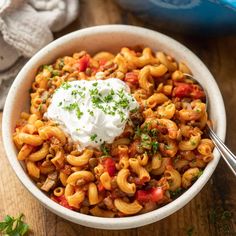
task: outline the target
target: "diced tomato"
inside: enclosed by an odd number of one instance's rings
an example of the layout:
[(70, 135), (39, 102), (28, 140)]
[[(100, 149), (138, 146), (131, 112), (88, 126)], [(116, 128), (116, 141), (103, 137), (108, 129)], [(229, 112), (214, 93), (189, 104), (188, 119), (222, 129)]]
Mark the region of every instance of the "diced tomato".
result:
[(182, 83), (178, 83), (178, 85), (174, 88), (173, 92), (173, 96), (179, 97), (181, 98), (185, 97), (189, 97), (192, 91), (192, 85), (190, 84)]
[(105, 189), (103, 185), (102, 185), (100, 181), (97, 186), (99, 191), (100, 192), (104, 190)]
[(163, 199), (164, 195), (163, 193), (163, 189), (160, 187), (156, 187), (158, 188), (152, 188), (148, 190), (138, 190), (136, 195), (136, 199), (140, 202), (149, 202), (147, 201), (157, 202)]
[(89, 65), (90, 57), (90, 56), (86, 54), (86, 56), (85, 54), (82, 58), (81, 57), (77, 63), (77, 69), (81, 72), (85, 71)]
[(64, 195), (62, 195), (58, 197), (54, 197), (55, 201), (57, 202), (64, 207), (69, 208), (67, 209), (72, 209), (74, 208), (70, 206), (67, 201)]
[(203, 90), (198, 86), (197, 85), (193, 85), (193, 89), (191, 93), (191, 97), (195, 98), (193, 99), (198, 99), (205, 98), (205, 94)]
[(109, 174), (110, 176), (114, 176), (116, 171), (115, 162), (111, 157), (109, 157), (105, 159), (103, 164), (104, 164), (105, 171), (106, 170)]
[(139, 84), (138, 77), (138, 73), (136, 72), (129, 72), (127, 73), (126, 74), (124, 80), (124, 81), (132, 84), (133, 85), (137, 85)]
[(150, 193), (149, 195), (148, 191), (142, 190), (138, 190), (136, 195), (136, 199), (140, 202), (146, 202), (150, 201)]
[(152, 188), (151, 191), (151, 199), (153, 202), (157, 202), (163, 199), (164, 195), (163, 193), (163, 189), (159, 187), (155, 188)]
[(176, 87), (173, 90), (173, 96), (181, 98), (186, 97), (188, 97), (196, 99), (205, 98), (205, 96), (204, 92), (198, 85), (194, 84), (180, 83), (176, 83)]

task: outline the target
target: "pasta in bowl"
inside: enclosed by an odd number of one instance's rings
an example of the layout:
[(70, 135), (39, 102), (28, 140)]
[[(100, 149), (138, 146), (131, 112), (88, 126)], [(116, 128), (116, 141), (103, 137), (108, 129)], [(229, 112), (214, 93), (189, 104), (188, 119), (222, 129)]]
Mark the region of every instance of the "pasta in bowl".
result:
[[(134, 225), (125, 223), (121, 218), (134, 219), (160, 211), (182, 198), (190, 190), (193, 183), (199, 178), (195, 185), (200, 181), (204, 168), (216, 160), (212, 153), (214, 147), (211, 141), (204, 133), (204, 128), (208, 118), (205, 102), (205, 95), (201, 88), (185, 77), (183, 73), (192, 73), (187, 65), (187, 61), (179, 60), (170, 54), (166, 48), (151, 49), (147, 46), (138, 47), (118, 44), (114, 50), (102, 50), (98, 49), (94, 52), (66, 50), (63, 56), (58, 56), (46, 64), (39, 61), (37, 70), (31, 80), (30, 103), (29, 113), (23, 112), (12, 131), (14, 143), (18, 150), (17, 158), (24, 163), (27, 172), (38, 188), (45, 192), (54, 202), (52, 206), (59, 205), (74, 211), (73, 215), (79, 213), (91, 215), (87, 219), (102, 217), (117, 217), (124, 225), (120, 228), (134, 227), (145, 223), (140, 221)], [(105, 228), (118, 228), (111, 224)], [(84, 224), (80, 217), (77, 222)], [(104, 228), (93, 223), (92, 226)], [(151, 217), (146, 223), (152, 222)]]

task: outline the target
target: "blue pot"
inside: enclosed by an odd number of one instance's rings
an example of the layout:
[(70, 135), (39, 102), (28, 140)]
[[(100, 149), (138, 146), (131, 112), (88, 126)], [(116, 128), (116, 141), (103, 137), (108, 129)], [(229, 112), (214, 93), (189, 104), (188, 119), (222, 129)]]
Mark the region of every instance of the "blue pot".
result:
[(116, 0), (122, 7), (133, 12), (138, 16), (149, 22), (153, 25), (155, 25), (162, 29), (175, 31), (182, 32), (189, 34), (196, 33), (200, 33), (204, 35), (214, 34), (231, 33), (236, 32), (236, 0), (164, 0)]

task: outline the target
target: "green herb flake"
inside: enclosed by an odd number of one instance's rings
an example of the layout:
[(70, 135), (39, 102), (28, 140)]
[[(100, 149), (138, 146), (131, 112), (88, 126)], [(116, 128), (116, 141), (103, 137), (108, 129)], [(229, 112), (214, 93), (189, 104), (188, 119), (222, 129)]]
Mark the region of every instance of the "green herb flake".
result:
[(202, 175), (204, 171), (202, 170), (200, 170), (198, 174), (198, 178)]
[(78, 93), (78, 91), (77, 90), (73, 90), (71, 93), (72, 96), (76, 97)]
[(94, 112), (92, 110), (88, 109), (88, 113), (92, 116), (94, 116)]
[(42, 109), (42, 105), (44, 104), (40, 103), (38, 107), (38, 111), (41, 111)]
[(53, 70), (52, 73), (53, 76), (59, 76), (60, 72), (56, 70)]
[(96, 88), (94, 89), (90, 89), (89, 91), (91, 96), (94, 96), (99, 95), (98, 89)]
[(43, 65), (43, 69), (46, 70), (50, 71), (48, 72), (53, 72), (53, 69), (51, 65)]
[(108, 94), (108, 95), (104, 97), (104, 101), (107, 103), (108, 103), (113, 100), (113, 96), (110, 94)]
[(142, 131), (140, 127), (141, 126), (137, 126), (135, 132), (135, 136), (136, 134), (139, 138), (141, 135)]
[(156, 141), (155, 141), (151, 143), (152, 149), (153, 154), (156, 154), (159, 148), (159, 143)]
[(78, 106), (76, 110), (76, 115), (79, 120), (83, 114), (83, 113)]
[(132, 113), (136, 113), (138, 110), (138, 108), (135, 108), (130, 111)]
[(191, 140), (190, 142), (192, 146), (195, 146), (196, 144), (196, 142)]
[(97, 139), (97, 134), (94, 134), (90, 136), (90, 140), (93, 141), (95, 141), (96, 137)]
[(71, 86), (68, 82), (63, 82), (61, 86), (62, 88), (66, 90), (72, 87)]
[(153, 129), (149, 131), (150, 136), (154, 138), (156, 138), (158, 136), (158, 132), (160, 132), (156, 129)]
[(62, 106), (62, 102), (63, 101), (59, 102), (58, 106)]
[(103, 155), (108, 156), (109, 155), (109, 151), (110, 151), (108, 147), (105, 146), (105, 143), (104, 143), (100, 146), (101, 152), (102, 150)]
[(174, 191), (170, 191), (170, 194), (172, 198), (176, 198), (178, 196), (182, 193), (182, 189), (180, 188), (178, 188)]
[(76, 103), (72, 103), (68, 105), (63, 107), (64, 109), (68, 111), (72, 111), (78, 108), (78, 104)]

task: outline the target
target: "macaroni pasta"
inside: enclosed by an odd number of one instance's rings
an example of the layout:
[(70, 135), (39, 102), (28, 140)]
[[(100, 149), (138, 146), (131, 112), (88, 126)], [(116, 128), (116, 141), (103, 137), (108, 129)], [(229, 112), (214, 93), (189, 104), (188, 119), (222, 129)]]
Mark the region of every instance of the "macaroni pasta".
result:
[[(156, 209), (173, 200), (193, 184), (200, 175), (209, 161), (213, 158), (212, 154), (214, 146), (212, 142), (204, 133), (204, 128), (208, 118), (205, 101), (205, 95), (202, 89), (192, 81), (184, 76), (184, 72), (190, 74), (190, 70), (184, 62), (175, 61), (174, 58), (160, 51), (154, 52), (149, 48), (130, 48), (124, 47), (118, 54), (102, 51), (93, 56), (84, 51), (57, 59), (53, 64), (41, 66), (38, 71), (32, 86), (30, 94), (31, 100), (30, 113), (22, 112), (20, 119), (15, 128), (13, 139), (18, 150), (18, 160), (25, 163), (27, 172), (42, 190), (48, 193), (51, 199), (63, 206), (72, 210), (86, 214), (103, 217), (120, 217), (139, 214)], [(88, 147), (81, 151), (57, 122), (46, 119), (44, 115), (50, 104), (53, 95), (56, 89), (70, 81), (81, 80), (105, 80), (109, 78), (117, 78), (125, 82), (129, 87), (132, 95), (139, 104), (139, 109), (131, 111), (123, 133), (110, 144), (104, 142), (99, 149)], [(79, 116), (84, 111), (77, 111)]]

